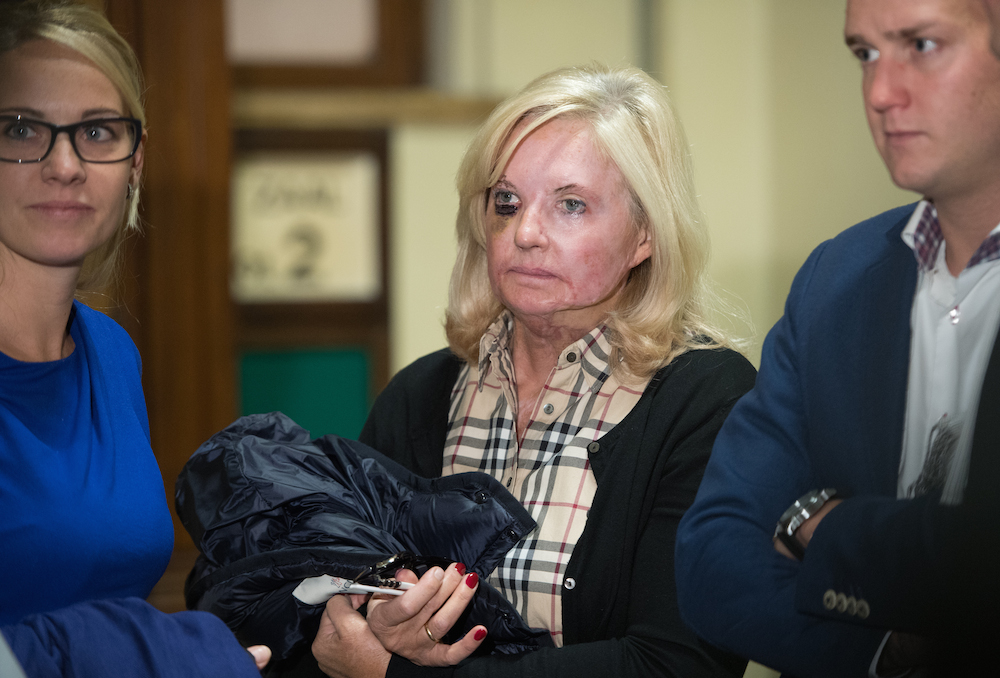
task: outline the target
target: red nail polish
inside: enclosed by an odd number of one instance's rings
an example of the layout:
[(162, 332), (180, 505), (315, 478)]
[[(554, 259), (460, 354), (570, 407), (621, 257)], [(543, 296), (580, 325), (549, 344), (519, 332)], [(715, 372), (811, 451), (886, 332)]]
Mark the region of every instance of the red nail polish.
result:
[(481, 641), (485, 637), (487, 633), (485, 629), (477, 629), (474, 635), (475, 641)]
[(475, 588), (478, 583), (478, 575), (474, 572), (469, 574), (466, 578), (466, 583), (469, 588)]
[(458, 562), (456, 563), (455, 564), (455, 568), (457, 572), (461, 575), (464, 575), (466, 571), (466, 566), (462, 563)]

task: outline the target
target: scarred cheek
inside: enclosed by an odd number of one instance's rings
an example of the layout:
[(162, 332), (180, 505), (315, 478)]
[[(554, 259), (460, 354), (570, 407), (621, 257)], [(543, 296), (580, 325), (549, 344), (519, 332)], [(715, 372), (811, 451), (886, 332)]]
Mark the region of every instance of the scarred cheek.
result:
[(489, 217), (487, 221), (487, 232), (494, 237), (502, 234), (506, 231), (512, 220), (512, 216), (503, 216), (494, 214)]

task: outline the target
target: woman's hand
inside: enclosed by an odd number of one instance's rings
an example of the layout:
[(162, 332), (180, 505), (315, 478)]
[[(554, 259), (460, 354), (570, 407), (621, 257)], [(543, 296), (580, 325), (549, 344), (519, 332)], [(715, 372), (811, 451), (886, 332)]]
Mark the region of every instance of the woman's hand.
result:
[(478, 587), (478, 577), (475, 573), (465, 574), (465, 566), (457, 562), (444, 570), (438, 567), (432, 568), (419, 579), (409, 570), (400, 570), (396, 575), (399, 580), (417, 584), (403, 595), (392, 598), (375, 594), (368, 603), (367, 620), (371, 631), (386, 649), (422, 666), (452, 666), (470, 655), (479, 647), (486, 635), (486, 628), (478, 625), (457, 642), (451, 645), (440, 643), (440, 639), (450, 630), (470, 602)]
[(321, 620), (317, 635), (312, 645), (312, 651), (320, 668), (325, 674), (338, 678), (384, 678), (388, 666), (390, 655), (371, 631), (365, 618), (355, 610), (364, 603), (365, 595), (334, 595), (328, 602)]

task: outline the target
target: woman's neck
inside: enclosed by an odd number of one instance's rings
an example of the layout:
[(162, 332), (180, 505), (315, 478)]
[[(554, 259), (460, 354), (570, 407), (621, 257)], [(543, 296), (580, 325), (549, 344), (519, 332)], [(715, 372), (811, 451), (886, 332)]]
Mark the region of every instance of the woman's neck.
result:
[(12, 358), (26, 362), (46, 362), (68, 357), (74, 349), (74, 343), (69, 333), (68, 324), (80, 269), (76, 267), (55, 269), (20, 260), (13, 256), (5, 256), (0, 259), (0, 351)]
[(526, 322), (515, 317), (513, 334), (511, 340), (511, 358), (513, 363), (517, 396), (517, 438), (521, 440), (537, 403), (537, 399), (549, 376), (558, 363), (562, 351), (594, 329), (600, 323), (596, 322), (585, 328), (550, 323)]

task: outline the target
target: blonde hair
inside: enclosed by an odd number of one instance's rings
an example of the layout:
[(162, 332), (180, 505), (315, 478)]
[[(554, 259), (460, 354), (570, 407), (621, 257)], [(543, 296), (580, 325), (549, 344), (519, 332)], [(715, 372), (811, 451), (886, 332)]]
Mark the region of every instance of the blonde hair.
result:
[(631, 270), (617, 308), (605, 320), (612, 346), (611, 365), (622, 362), (632, 374), (645, 378), (687, 350), (719, 347), (730, 343), (722, 332), (710, 326), (704, 316), (704, 298), (709, 295), (704, 278), (709, 248), (708, 236), (695, 196), (687, 141), (663, 87), (637, 67), (614, 68), (592, 65), (554, 71), (542, 76), (499, 105), (476, 134), (461, 163), (457, 181), (460, 203), (457, 219), (458, 255), (451, 278), (445, 331), (452, 351), (470, 363), (478, 361), (480, 338), (504, 308), (491, 290), (487, 272), (485, 218), (489, 190), (498, 182), (519, 143), (541, 125), (555, 118), (574, 118), (588, 123), (595, 146), (620, 172), (630, 196), (632, 226), (651, 236), (651, 256)]
[[(143, 102), (143, 84), (138, 59), (129, 45), (98, 10), (74, 0), (23, 0), (19, 2), (0, 2), (0, 53), (11, 51), (30, 41), (43, 39), (52, 41), (75, 51), (87, 58), (110, 80), (121, 96), (126, 116), (141, 120), (144, 129), (146, 123)], [(103, 290), (116, 280), (120, 269), (124, 243), (128, 231), (139, 231), (139, 185), (133, 185), (123, 228), (118, 228), (108, 242), (87, 256), (77, 287), (80, 292)]]

